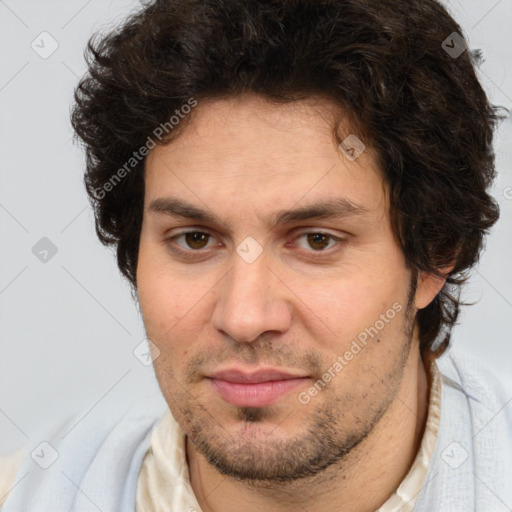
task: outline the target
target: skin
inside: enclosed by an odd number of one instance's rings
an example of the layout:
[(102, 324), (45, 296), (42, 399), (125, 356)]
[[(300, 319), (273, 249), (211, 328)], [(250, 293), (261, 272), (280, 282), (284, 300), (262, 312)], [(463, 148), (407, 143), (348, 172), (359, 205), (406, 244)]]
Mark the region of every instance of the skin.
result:
[[(187, 126), (172, 143), (150, 150), (145, 167), (145, 201), (137, 274), (138, 296), (148, 338), (161, 350), (153, 365), (164, 397), (186, 436), (186, 449), (192, 487), (203, 511), (271, 511), (305, 510), (309, 512), (337, 510), (374, 511), (394, 492), (413, 462), (423, 434), (428, 404), (429, 379), (419, 351), (418, 333), (413, 321), (417, 310), (428, 306), (445, 282), (423, 272), (416, 276), (416, 292), (410, 295), (413, 276), (391, 231), (388, 192), (370, 147), (352, 162), (338, 148), (333, 135), (332, 105), (320, 97), (279, 106), (252, 94), (235, 98), (198, 103)], [(308, 378), (272, 405), (256, 408), (237, 407), (223, 400), (207, 378), (212, 372), (235, 367), (248, 371), (271, 367)], [(367, 209), (366, 214), (334, 219), (308, 219), (272, 227), (268, 220), (272, 213), (342, 197)], [(154, 200), (176, 197), (219, 217), (214, 224), (151, 210)], [(399, 303), (401, 308), (338, 373), (331, 370), (334, 362), (349, 350), (356, 337)], [(263, 252), (249, 264), (236, 250), (248, 236), (256, 239)], [(330, 367), (332, 380), (305, 405), (299, 399)], [(340, 141), (352, 132), (343, 123), (339, 129)], [(174, 237), (188, 231), (208, 234)]]

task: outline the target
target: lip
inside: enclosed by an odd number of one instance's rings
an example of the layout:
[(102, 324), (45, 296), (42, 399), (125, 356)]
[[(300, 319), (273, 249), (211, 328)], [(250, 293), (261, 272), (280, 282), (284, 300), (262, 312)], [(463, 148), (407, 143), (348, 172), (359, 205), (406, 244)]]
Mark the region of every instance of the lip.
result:
[(294, 375), (290, 373), (274, 369), (262, 369), (251, 373), (236, 369), (231, 369), (213, 373), (208, 377), (214, 390), (227, 402), (238, 407), (264, 407), (273, 404), (286, 394), (295, 388), (303, 384), (310, 377), (301, 375)]
[(296, 375), (280, 370), (269, 368), (271, 369), (261, 369), (253, 372), (249, 372), (238, 369), (229, 369), (213, 373), (209, 377), (209, 378), (227, 381), (229, 382), (236, 383), (254, 384), (271, 381), (277, 381), (290, 380), (298, 378), (303, 378), (306, 376), (300, 375)]

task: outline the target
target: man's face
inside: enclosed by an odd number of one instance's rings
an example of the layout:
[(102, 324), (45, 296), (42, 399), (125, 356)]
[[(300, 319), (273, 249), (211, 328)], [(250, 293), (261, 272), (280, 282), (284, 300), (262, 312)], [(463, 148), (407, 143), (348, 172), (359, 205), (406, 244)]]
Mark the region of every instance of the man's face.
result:
[[(312, 475), (343, 458), (371, 432), (396, 397), (406, 366), (418, 360), (410, 349), (417, 346), (412, 326), (414, 311), (410, 295), (411, 273), (392, 234), (386, 189), (369, 148), (353, 161), (334, 143), (331, 123), (324, 111), (305, 102), (276, 106), (252, 95), (197, 105), (192, 123), (172, 144), (152, 149), (146, 160), (145, 201), (137, 275), (138, 295), (148, 338), (161, 350), (154, 362), (158, 382), (172, 413), (196, 449), (221, 472), (242, 478), (287, 480)], [(275, 222), (285, 212), (333, 203), (346, 206), (336, 217), (286, 216)], [(178, 200), (215, 217), (215, 221), (171, 214)]]

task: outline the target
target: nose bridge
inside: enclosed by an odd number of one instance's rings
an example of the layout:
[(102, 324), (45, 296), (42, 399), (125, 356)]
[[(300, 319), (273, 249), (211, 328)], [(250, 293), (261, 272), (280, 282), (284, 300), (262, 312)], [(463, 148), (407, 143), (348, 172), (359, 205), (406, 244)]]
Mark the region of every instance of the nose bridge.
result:
[(215, 327), (237, 341), (244, 342), (250, 342), (266, 331), (271, 330), (281, 331), (286, 329), (289, 323), (289, 314), (285, 299), (279, 292), (279, 281), (273, 273), (264, 254), (251, 261), (235, 253), (231, 270), (222, 282), (212, 320)]

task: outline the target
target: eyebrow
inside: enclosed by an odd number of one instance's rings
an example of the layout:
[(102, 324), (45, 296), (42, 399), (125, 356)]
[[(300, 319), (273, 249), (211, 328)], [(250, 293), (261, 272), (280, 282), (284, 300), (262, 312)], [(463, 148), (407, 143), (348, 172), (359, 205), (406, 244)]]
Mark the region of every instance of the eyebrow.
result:
[[(372, 212), (368, 209), (345, 198), (331, 198), (325, 200), (290, 210), (278, 210), (268, 217), (267, 222), (271, 228), (281, 225), (300, 221), (328, 219), (340, 219), (349, 217), (366, 215)], [(219, 225), (224, 225), (224, 222), (214, 214), (178, 198), (167, 197), (163, 197), (152, 200), (149, 206), (149, 211), (164, 214), (173, 217), (178, 217), (196, 220), (196, 221)]]

